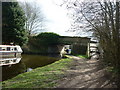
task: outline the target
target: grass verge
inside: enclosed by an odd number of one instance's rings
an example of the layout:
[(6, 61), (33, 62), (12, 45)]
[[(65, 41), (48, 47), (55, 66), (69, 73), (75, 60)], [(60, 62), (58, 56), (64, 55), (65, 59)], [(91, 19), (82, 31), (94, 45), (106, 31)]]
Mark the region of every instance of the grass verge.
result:
[(86, 55), (75, 55), (81, 58), (85, 58), (84, 59), (89, 57)]
[(23, 73), (24, 74), (19, 74), (19, 75), (13, 78), (6, 81), (3, 81), (2, 84), (2, 88), (48, 88), (53, 87), (57, 85), (55, 82), (55, 81), (61, 79), (64, 74), (63, 70), (66, 70), (67, 69), (69, 65), (71, 65), (72, 60), (67, 58), (66, 59), (62, 59), (58, 61), (56, 61), (56, 62), (46, 66), (37, 68), (29, 72)]

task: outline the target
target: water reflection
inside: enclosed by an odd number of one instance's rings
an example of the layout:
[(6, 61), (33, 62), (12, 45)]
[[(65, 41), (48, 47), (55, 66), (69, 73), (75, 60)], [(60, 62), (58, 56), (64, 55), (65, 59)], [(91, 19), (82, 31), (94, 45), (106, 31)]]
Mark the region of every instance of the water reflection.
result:
[(52, 63), (60, 59), (61, 58), (57, 56), (57, 57), (42, 56), (38, 55), (22, 55), (22, 58), (19, 63), (15, 64), (5, 65), (2, 66), (2, 79), (5, 80), (9, 79), (16, 76), (17, 75), (21, 73), (27, 72), (32, 70), (33, 69), (38, 68), (36, 67), (41, 67)]
[(13, 57), (15, 58), (0, 58), (0, 66), (6, 65), (10, 65), (19, 63), (21, 59), (22, 58)]
[(25, 64), (27, 68), (31, 68), (32, 69), (43, 66), (47, 65), (54, 62), (55, 61), (59, 59), (57, 56), (57, 58), (55, 57), (41, 56), (39, 55), (22, 55), (22, 60)]
[(15, 64), (8, 65), (2, 66), (2, 80), (6, 80), (15, 76), (21, 73), (24, 73), (26, 70), (26, 65), (24, 63), (20, 61), (19, 63)]

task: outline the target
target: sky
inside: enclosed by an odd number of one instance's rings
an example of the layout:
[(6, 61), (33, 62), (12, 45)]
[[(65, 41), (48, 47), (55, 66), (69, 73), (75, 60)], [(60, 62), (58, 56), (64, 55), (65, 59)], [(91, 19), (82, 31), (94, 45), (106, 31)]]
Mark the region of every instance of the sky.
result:
[(68, 32), (69, 28), (70, 28), (71, 22), (70, 18), (67, 16), (67, 12), (68, 12), (66, 8), (64, 7), (62, 7), (58, 4), (61, 3), (62, 0), (36, 0), (40, 3), (37, 4), (40, 4), (44, 14), (46, 17), (48, 21), (46, 24), (47, 24), (48, 32), (54, 32), (59, 34), (63, 36), (75, 36), (75, 33), (71, 32)]
[[(65, 7), (61, 7), (60, 4), (60, 2), (61, 4), (63, 0), (26, 0), (27, 2), (31, 2), (31, 3), (36, 1), (38, 5), (40, 5), (41, 8), (43, 12), (44, 16), (45, 17), (47, 22), (46, 21), (46, 26), (47, 30), (45, 31), (49, 32), (53, 32), (58, 34), (62, 36), (79, 36), (74, 32), (68, 32), (68, 31), (70, 28), (71, 23), (71, 19), (72, 18), (68, 17), (67, 13), (68, 13), (67, 9)], [(17, 0), (20, 1), (25, 1), (23, 0)], [(81, 36), (84, 36), (84, 32), (83, 35)]]
[(61, 7), (58, 5), (55, 4), (59, 2), (55, 2), (54, 0), (37, 0), (41, 6), (44, 14), (46, 17), (48, 22), (47, 23), (46, 22), (47, 26), (49, 32), (53, 32), (57, 33), (61, 35), (65, 35), (69, 36), (70, 34), (70, 36), (74, 34), (73, 33), (67, 32), (66, 32), (70, 27), (71, 23), (70, 25), (70, 20), (67, 16), (67, 10), (65, 8)]

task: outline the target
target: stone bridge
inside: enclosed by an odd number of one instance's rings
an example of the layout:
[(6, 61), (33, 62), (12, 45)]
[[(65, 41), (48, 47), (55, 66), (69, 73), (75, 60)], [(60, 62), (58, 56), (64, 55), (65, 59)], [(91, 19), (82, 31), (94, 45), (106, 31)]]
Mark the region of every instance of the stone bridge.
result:
[[(75, 55), (79, 54), (88, 55), (89, 57), (89, 52), (90, 38), (84, 37), (75, 37), (65, 36), (61, 36), (60, 38), (61, 44), (56, 47), (59, 49), (59, 54), (62, 50), (65, 50), (65, 45), (69, 45), (70, 46), (69, 49), (71, 49), (71, 54)], [(54, 51), (58, 52), (57, 50), (53, 50), (56, 48), (52, 48), (48, 50), (51, 52), (56, 52)]]

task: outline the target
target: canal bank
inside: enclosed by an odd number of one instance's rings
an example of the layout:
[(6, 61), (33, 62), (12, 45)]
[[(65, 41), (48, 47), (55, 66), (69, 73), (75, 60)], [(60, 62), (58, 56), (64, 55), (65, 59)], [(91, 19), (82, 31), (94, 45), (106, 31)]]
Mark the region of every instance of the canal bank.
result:
[(62, 78), (63, 76), (64, 78), (64, 70), (67, 70), (70, 66), (71, 65), (73, 60), (69, 58), (70, 59), (66, 58), (64, 59), (60, 59), (62, 60), (56, 61), (56, 62), (46, 66), (37, 68), (32, 70), (32, 71), (21, 74), (20, 74), (17, 76), (13, 78), (2, 82), (2, 87), (5, 88), (41, 88), (52, 87), (56, 86), (56, 82), (55, 81)]
[(115, 88), (118, 86), (116, 86), (114, 81), (111, 80), (113, 79), (110, 74), (104, 66), (103, 68), (103, 63), (99, 60), (91, 59), (91, 60), (83, 58), (82, 58), (75, 56), (68, 56), (68, 58), (62, 59), (44, 67), (39, 68), (35, 69), (30, 72), (29, 72), (22, 74), (19, 75), (14, 78), (3, 82), (2, 86), (4, 87), (2, 88)]
[(16, 64), (11, 65), (10, 63), (10, 65), (6, 65), (2, 66), (2, 81), (10, 79), (18, 75), (19, 74), (23, 73), (28, 72), (36, 68), (45, 66), (49, 64), (53, 63), (61, 59), (62, 58), (56, 55), (54, 57), (52, 56), (48, 56), (36, 55), (32, 55), (22, 54), (22, 57), (20, 62)]

